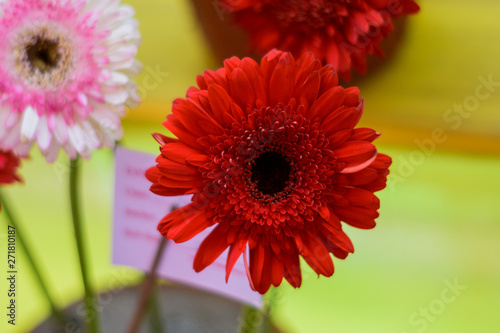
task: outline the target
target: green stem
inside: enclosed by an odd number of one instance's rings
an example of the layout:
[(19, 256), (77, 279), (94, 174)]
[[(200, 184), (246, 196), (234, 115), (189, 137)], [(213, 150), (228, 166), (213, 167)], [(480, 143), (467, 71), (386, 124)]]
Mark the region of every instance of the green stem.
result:
[(264, 314), (263, 333), (274, 333), (275, 331), (273, 326), (272, 317), (272, 312), (274, 311), (274, 307), (276, 300), (276, 292), (277, 292), (276, 288), (272, 287), (266, 295), (266, 305), (264, 309)]
[(86, 308), (87, 314), (86, 320), (88, 323), (89, 329), (91, 333), (100, 333), (99, 324), (98, 312), (95, 306), (94, 293), (90, 284), (90, 273), (87, 265), (89, 261), (86, 257), (84, 242), (84, 232), (81, 220), (79, 201), (79, 194), (77, 186), (79, 169), (78, 166), (78, 158), (70, 161), (70, 173), (69, 177), (70, 185), (70, 197), (72, 216), (77, 247), (85, 295), (84, 303)]
[(28, 263), (32, 270), (34, 274), (36, 280), (42, 291), (44, 295), (46, 300), (50, 306), (52, 315), (54, 317), (58, 320), (60, 324), (64, 325), (65, 321), (65, 317), (62, 313), (57, 307), (51, 297), (46, 284), (45, 283), (40, 272), (40, 270), (36, 263), (36, 262), (31, 253), (34, 253), (30, 247), (32, 243), (31, 243), (24, 238), (24, 232), (18, 223), (14, 215), (11, 211), (6, 199), (4, 195), (0, 193), (2, 204), (1, 204), (3, 212), (7, 218), (10, 223), (10, 225), (14, 227), (16, 231), (16, 238), (19, 243), (21, 249), (23, 249)]
[(266, 295), (265, 303), (262, 309), (257, 309), (249, 305), (245, 305), (242, 310), (242, 319), (239, 326), (238, 333), (255, 333), (259, 332), (266, 333), (273, 333), (275, 332), (271, 316), (274, 309), (274, 304), (276, 301), (276, 289), (271, 287), (269, 291)]
[(242, 310), (243, 315), (237, 333), (254, 333), (258, 332), (259, 327), (262, 322), (262, 314), (259, 309), (254, 308), (253, 306), (245, 305)]
[(167, 333), (166, 326), (164, 329), (162, 322), (158, 293), (158, 289), (159, 289), (157, 285), (155, 285), (150, 296), (150, 301), (148, 305), (149, 318), (150, 326), (151, 333)]

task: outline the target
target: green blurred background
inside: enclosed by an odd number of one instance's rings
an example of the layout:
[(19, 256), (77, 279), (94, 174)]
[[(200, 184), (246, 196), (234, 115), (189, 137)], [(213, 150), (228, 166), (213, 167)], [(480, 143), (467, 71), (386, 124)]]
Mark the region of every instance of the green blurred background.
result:
[[(392, 156), (394, 160), (387, 189), (381, 192), (381, 215), (374, 230), (364, 231), (345, 227), (357, 250), (345, 260), (335, 260), (336, 272), (332, 278), (319, 278), (305, 268), (303, 287), (295, 290), (284, 284), (279, 288), (275, 320), (288, 333), (323, 332), (357, 333), (470, 332), (500, 332), (498, 317), (500, 313), (500, 65), (500, 2), (496, 0), (420, 0), (421, 12), (407, 20), (404, 38), (396, 52), (388, 58), (384, 67), (358, 83), (367, 104), (361, 126), (373, 127), (384, 134), (378, 141), (379, 150)], [(208, 68), (216, 69), (222, 65), (214, 59), (189, 2), (185, 0), (130, 0), (125, 2), (135, 6), (143, 37), (139, 57), (146, 68), (137, 79), (144, 102), (139, 109), (130, 110), (124, 120), (125, 133), (124, 146), (156, 154), (157, 145), (149, 133), (164, 130), (161, 123), (170, 110), (172, 100), (185, 94), (188, 87), (195, 84), (195, 76)], [(76, 250), (73, 243), (68, 194), (68, 160), (62, 154), (56, 163), (48, 165), (34, 149), (31, 158), (23, 162), (24, 184), (11, 186), (3, 190), (24, 227), (23, 234), (38, 251), (35, 256), (42, 264), (52, 292), (59, 305), (65, 306), (79, 299), (83, 292), (79, 283)], [(101, 290), (137, 283), (143, 275), (131, 269), (111, 266), (110, 261), (114, 158), (111, 150), (96, 151), (91, 160), (83, 162), (84, 181), (82, 185), (85, 222), (89, 237), (91, 262), (96, 284)], [(14, 328), (8, 326), (2, 311), (1, 332), (28, 332), (50, 313), (19, 250), (18, 325)], [(0, 215), (0, 244), (6, 244), (7, 220)], [(6, 299), (6, 278), (0, 278), (0, 299)], [(0, 271), (6, 271), (6, 258), (0, 262)], [(494, 82), (485, 87), (484, 80)]]

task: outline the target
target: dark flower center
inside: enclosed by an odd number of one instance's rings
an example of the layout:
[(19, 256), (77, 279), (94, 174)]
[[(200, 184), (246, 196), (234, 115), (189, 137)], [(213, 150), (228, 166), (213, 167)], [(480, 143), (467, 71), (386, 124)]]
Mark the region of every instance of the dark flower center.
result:
[(287, 159), (277, 152), (270, 152), (266, 152), (260, 155), (253, 161), (251, 181), (256, 185), (258, 190), (263, 194), (275, 194), (284, 190), (290, 178), (291, 166)]
[(26, 52), (28, 60), (34, 70), (36, 67), (42, 73), (48, 72), (57, 67), (58, 63), (61, 58), (59, 52), (59, 43), (54, 40), (45, 39), (40, 37), (37, 37), (34, 43), (26, 45)]
[(41, 27), (34, 30), (23, 30), (20, 34), (16, 36), (12, 52), (17, 55), (15, 62), (15, 67), (26, 83), (39, 89), (49, 89), (57, 87), (66, 81), (68, 74), (73, 69), (72, 60), (73, 45), (67, 37), (62, 33), (46, 27)]

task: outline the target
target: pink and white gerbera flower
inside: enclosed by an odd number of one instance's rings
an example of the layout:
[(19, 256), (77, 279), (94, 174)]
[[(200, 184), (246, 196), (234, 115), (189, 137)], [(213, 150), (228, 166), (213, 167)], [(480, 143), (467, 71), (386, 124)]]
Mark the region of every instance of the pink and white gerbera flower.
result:
[(130, 80), (140, 71), (141, 65), (135, 58), (140, 40), (137, 21), (133, 19), (134, 11), (131, 7), (120, 5), (120, 0), (0, 0), (0, 90), (0, 149), (13, 150), (18, 154), (27, 155), (35, 142), (49, 163), (55, 160), (61, 147), (73, 160), (79, 155), (85, 158), (90, 157), (92, 150), (104, 147), (112, 147), (122, 134), (120, 117), (124, 115), (126, 106), (136, 106), (139, 102), (136, 84)]

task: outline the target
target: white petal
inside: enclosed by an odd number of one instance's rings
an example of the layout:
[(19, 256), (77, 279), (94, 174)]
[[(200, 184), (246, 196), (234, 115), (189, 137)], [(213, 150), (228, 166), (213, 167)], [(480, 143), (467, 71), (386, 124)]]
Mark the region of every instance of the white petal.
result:
[[(50, 147), (44, 153), (46, 160), (49, 163), (53, 163), (57, 158), (59, 153), (60, 147), (59, 143), (58, 143), (54, 140), (52, 140)], [(76, 158), (76, 153), (75, 156)]]
[(56, 120), (56, 125), (54, 131), (54, 135), (56, 139), (61, 145), (65, 145), (68, 139), (68, 130), (67, 125), (65, 121), (62, 116), (63, 115), (57, 115)]
[(104, 94), (105, 101), (110, 104), (114, 105), (118, 105), (122, 104), (126, 101), (128, 97), (128, 93), (126, 87), (118, 89), (114, 91), (107, 92), (103, 92)]
[(63, 147), (63, 148), (66, 153), (72, 160), (76, 159), (77, 155), (77, 153), (76, 149), (72, 146), (70, 142), (68, 141)]
[(136, 35), (137, 37), (138, 22), (134, 20), (130, 20), (112, 31), (110, 35), (109, 35), (107, 39), (109, 44), (113, 44), (119, 41), (125, 40), (126, 41), (137, 38)]
[(52, 133), (49, 131), (46, 117), (41, 117), (38, 131), (37, 140), (39, 147), (42, 152), (46, 151), (49, 147), (51, 143), (52, 139)]
[(28, 106), (23, 113), (22, 125), (21, 130), (21, 138), (24, 143), (26, 143), (33, 140), (37, 132), (38, 125), (40, 118), (38, 115), (36, 110), (30, 106)]
[(121, 60), (116, 60), (106, 65), (107, 68), (111, 70), (120, 70), (129, 68), (133, 66), (134, 66), (135, 61), (133, 57), (128, 57), (128, 58)]
[(133, 45), (123, 45), (125, 46), (121, 47), (115, 51), (110, 51), (108, 54), (108, 58), (111, 63), (121, 61), (128, 59), (133, 59), (136, 54), (137, 54), (138, 48), (137, 46)]
[(124, 85), (128, 83), (129, 82), (129, 78), (128, 76), (124, 74), (119, 72), (113, 71), (111, 75), (111, 78), (106, 81), (105, 84), (113, 86)]
[(93, 149), (97, 149), (101, 146), (100, 145), (101, 140), (99, 139), (105, 134), (100, 132), (96, 132), (96, 129), (87, 121), (86, 121), (82, 123), (82, 126), (87, 145), (91, 147)]
[(129, 97), (125, 103), (127, 107), (132, 108), (137, 108), (141, 102), (141, 98), (138, 92), (137, 86), (134, 82), (130, 82), (127, 86), (127, 90), (129, 95)]
[(118, 8), (112, 13), (111, 13), (107, 19), (101, 19), (98, 24), (99, 30), (107, 30), (111, 31), (129, 19), (130, 21), (135, 14), (135, 10), (131, 7), (127, 5), (123, 5)]
[(86, 7), (86, 11), (90, 11), (103, 12), (109, 9), (113, 9), (117, 7), (120, 1), (121, 0), (89, 0)]
[(82, 130), (79, 125), (76, 125), (68, 127), (68, 132), (69, 142), (71, 146), (75, 148), (75, 150), (79, 153), (84, 151), (86, 144), (84, 135)]
[[(121, 126), (121, 120), (118, 114), (114, 111), (116, 107), (109, 105), (103, 105), (99, 104), (94, 107), (94, 112), (88, 116), (93, 119), (94, 119), (96, 123), (100, 126), (111, 130), (115, 130)], [(119, 111), (121, 110), (116, 110)]]

